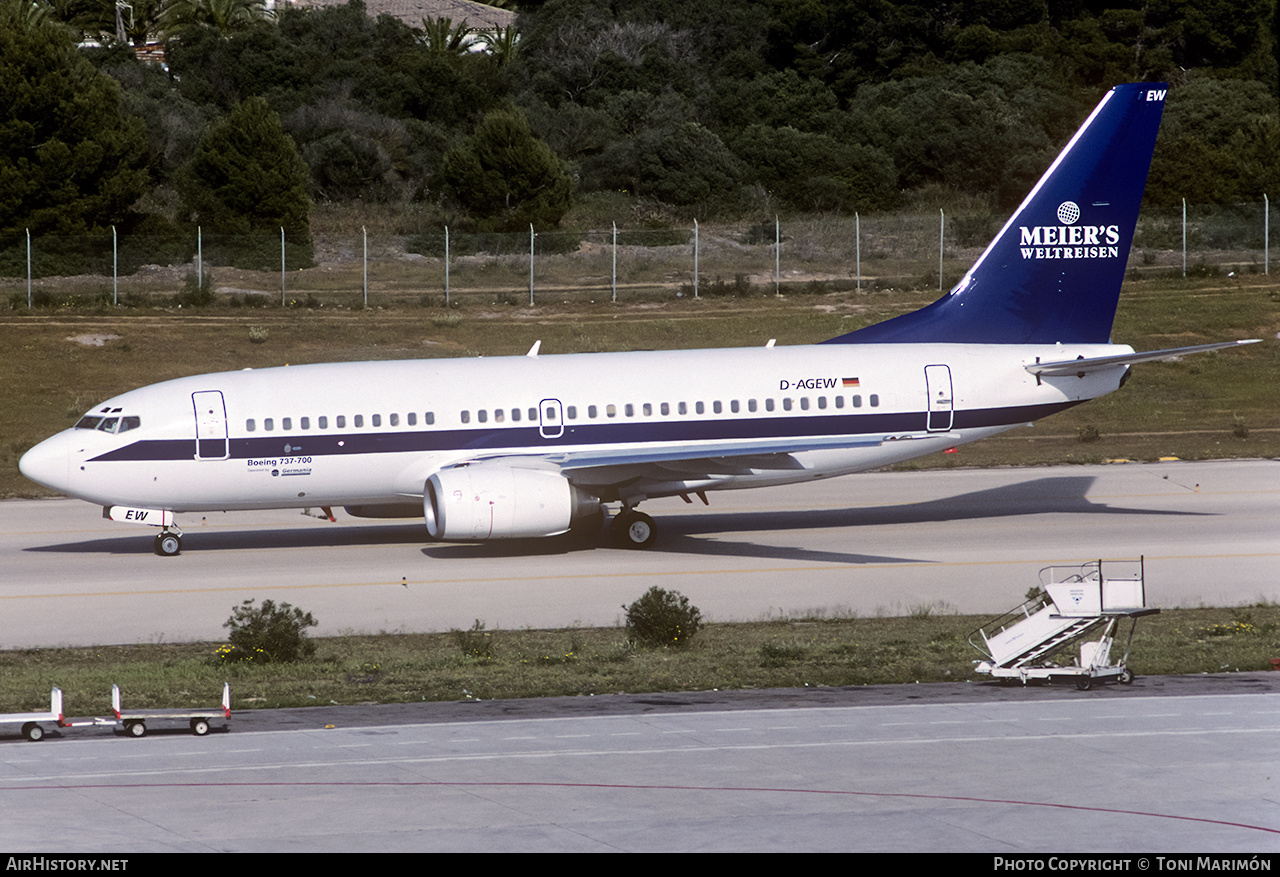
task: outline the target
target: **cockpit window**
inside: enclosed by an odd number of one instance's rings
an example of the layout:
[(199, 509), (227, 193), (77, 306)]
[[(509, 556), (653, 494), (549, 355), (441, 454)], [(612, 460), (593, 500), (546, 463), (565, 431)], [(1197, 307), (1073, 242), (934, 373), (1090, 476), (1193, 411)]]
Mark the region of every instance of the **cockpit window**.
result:
[(96, 430), (111, 433), (120, 433), (139, 428), (141, 424), (139, 416), (112, 416), (104, 417), (96, 415), (86, 415), (77, 422), (74, 428)]

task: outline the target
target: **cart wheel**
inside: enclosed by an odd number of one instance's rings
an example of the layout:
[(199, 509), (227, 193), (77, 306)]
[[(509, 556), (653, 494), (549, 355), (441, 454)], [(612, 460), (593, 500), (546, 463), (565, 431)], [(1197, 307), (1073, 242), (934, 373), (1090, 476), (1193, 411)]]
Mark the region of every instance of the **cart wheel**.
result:
[(33, 742), (38, 741), (43, 738), (45, 731), (38, 723), (25, 723), (22, 729), (23, 735), (29, 740)]
[(138, 738), (143, 737), (146, 733), (145, 723), (140, 721), (126, 723), (125, 729), (128, 735)]
[(1135, 677), (1134, 673), (1129, 668), (1124, 668), (1118, 677), (1118, 683), (1127, 685), (1132, 683)]
[(191, 720), (190, 724), (191, 732), (197, 736), (203, 736), (207, 734), (209, 730), (209, 725), (207, 720), (196, 718)]
[(1089, 690), (1092, 686), (1093, 680), (1090, 674), (1076, 676), (1076, 686), (1078, 690), (1085, 691)]

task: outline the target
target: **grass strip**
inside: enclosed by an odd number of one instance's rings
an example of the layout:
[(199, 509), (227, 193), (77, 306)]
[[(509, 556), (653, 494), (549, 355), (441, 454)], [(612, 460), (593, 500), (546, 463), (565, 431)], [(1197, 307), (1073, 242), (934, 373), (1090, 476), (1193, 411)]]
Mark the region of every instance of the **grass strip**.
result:
[[(928, 606), (903, 617), (817, 617), (706, 625), (684, 649), (632, 647), (622, 628), (572, 628), (552, 630), (473, 630), (431, 634), (348, 636), (316, 639), (317, 651), (310, 660), (282, 664), (222, 663), (217, 656), (221, 643), (170, 643), (0, 652), (0, 713), (47, 709), (50, 687), (63, 688), (67, 716), (106, 715), (111, 684), (119, 684), (130, 708), (216, 705), (223, 681), (230, 681), (234, 710), (287, 707), (648, 692), (989, 680), (972, 672), (973, 663), (981, 657), (968, 638), (987, 618), (949, 614), (944, 607)], [(1174, 609), (1138, 621), (1129, 665), (1138, 676), (1270, 670), (1280, 655), (1280, 605), (1264, 604), (1245, 607)], [(1118, 637), (1113, 660), (1122, 656), (1125, 641)]]

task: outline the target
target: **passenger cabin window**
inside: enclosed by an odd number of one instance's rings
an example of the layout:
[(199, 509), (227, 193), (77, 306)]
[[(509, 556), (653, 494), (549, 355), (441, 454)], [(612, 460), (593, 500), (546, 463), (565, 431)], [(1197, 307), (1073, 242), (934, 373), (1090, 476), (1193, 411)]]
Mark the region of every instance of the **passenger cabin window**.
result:
[(381, 426), (381, 414), (373, 414), (371, 417), (371, 424), (373, 427), (377, 427)]
[(274, 418), (264, 418), (263, 427), (264, 425), (264, 431), (273, 431), (274, 427)]
[(256, 428), (255, 421), (254, 419), (248, 419), (246, 422), (246, 432), (254, 432)]
[(353, 424), (355, 428), (361, 428), (363, 425), (363, 415), (354, 415), (353, 420)]
[(327, 416), (318, 416), (318, 428), (323, 429), (328, 429), (328, 420)]
[(335, 419), (337, 428), (346, 428), (346, 417), (343, 415), (338, 415)]

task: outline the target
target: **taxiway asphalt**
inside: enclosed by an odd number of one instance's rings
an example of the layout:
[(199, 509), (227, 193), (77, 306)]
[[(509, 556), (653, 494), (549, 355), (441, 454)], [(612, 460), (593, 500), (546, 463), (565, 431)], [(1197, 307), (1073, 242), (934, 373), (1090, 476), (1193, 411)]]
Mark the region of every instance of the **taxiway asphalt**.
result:
[(341, 517), (337, 524), (289, 511), (216, 513), (179, 516), (185, 535), (182, 555), (167, 559), (151, 553), (152, 530), (104, 521), (95, 505), (61, 499), (0, 502), (0, 648), (220, 639), (231, 608), (248, 598), (287, 601), (312, 612), (321, 623), (314, 633), (465, 630), (477, 619), (494, 628), (615, 624), (628, 604), (652, 585), (679, 590), (715, 622), (809, 613), (905, 614), (920, 609), (996, 614), (1018, 604), (1045, 565), (1145, 556), (1148, 604), (1159, 607), (1242, 604), (1280, 598), (1280, 460), (1116, 464), (1075, 467), (870, 473), (791, 487), (710, 493), (711, 507), (684, 505), (678, 498), (644, 504), (660, 525), (658, 547), (644, 552), (602, 546), (599, 539), (571, 537), (468, 545), (430, 543), (420, 520), (379, 522)]
[(238, 714), (203, 738), (155, 729), (139, 740), (105, 729), (58, 732), (36, 744), (12, 736), (0, 743), (0, 796), (5, 802), (5, 849), (42, 855), (244, 852), (882, 851), (1128, 855), (1092, 867), (1134, 871), (1169, 869), (1151, 857), (1193, 853), (1226, 868), (1253, 854), (1269, 863), (1280, 848), (1279, 762), (1270, 743), (1280, 719), (1280, 673), (1204, 677), (1157, 677), (1080, 693), (1070, 686), (1005, 687), (984, 683), (719, 693), (715, 692), (269, 711)]

